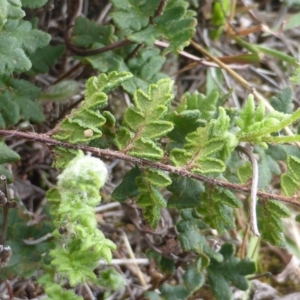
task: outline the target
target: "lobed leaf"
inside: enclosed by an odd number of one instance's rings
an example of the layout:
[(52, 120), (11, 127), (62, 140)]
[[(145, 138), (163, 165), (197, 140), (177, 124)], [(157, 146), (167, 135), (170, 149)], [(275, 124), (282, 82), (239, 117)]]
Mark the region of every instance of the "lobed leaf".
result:
[(44, 120), (44, 116), (40, 109), (39, 103), (33, 102), (40, 96), (40, 89), (35, 86), (29, 82), (25, 80), (21, 79), (15, 79), (3, 76), (0, 80), (1, 93), (0, 94), (0, 127), (4, 128), (9, 125), (14, 125), (20, 121), (20, 120), (24, 120), (36, 122), (40, 122)]
[(187, 208), (194, 208), (198, 206), (201, 198), (201, 194), (203, 193), (204, 189), (202, 183), (193, 179), (187, 177), (183, 177), (176, 175), (171, 175), (172, 184), (166, 188), (171, 192), (172, 192), (172, 196), (168, 200), (168, 207), (173, 208), (179, 209), (179, 210)]
[(200, 232), (209, 228), (208, 226), (199, 216), (195, 215), (192, 209), (183, 209), (181, 213), (182, 220), (178, 222), (176, 226), (179, 233), (179, 238), (181, 246), (184, 251), (194, 251), (202, 258), (203, 262), (202, 266), (203, 268), (208, 266), (210, 262), (210, 259), (214, 258), (216, 260), (221, 262), (223, 260), (223, 256), (219, 253), (215, 251), (210, 247), (208, 242), (205, 236)]
[(112, 121), (111, 114), (103, 114), (98, 110), (107, 106), (107, 97), (106, 92), (108, 92), (124, 81), (131, 77), (131, 73), (121, 72), (122, 73), (112, 72), (107, 75), (105, 74), (101, 74), (97, 77), (93, 77), (88, 80), (86, 84), (85, 99), (78, 108), (72, 111), (71, 114), (60, 123), (59, 130), (55, 133), (54, 138), (61, 140), (66, 140), (72, 143), (88, 142), (100, 138), (102, 135), (101, 127), (104, 126), (107, 121), (106, 116)]
[(15, 162), (19, 160), (20, 160), (20, 156), (14, 151), (9, 148), (4, 142), (0, 142), (0, 165), (3, 164), (8, 163)]
[(254, 273), (256, 269), (255, 267), (255, 263), (247, 259), (240, 259), (234, 256), (235, 252), (235, 249), (233, 245), (228, 243), (224, 243), (219, 253), (224, 256), (224, 260), (220, 262), (212, 258), (210, 264), (207, 269), (208, 274), (208, 278), (211, 288), (217, 299), (228, 300), (234, 299), (231, 291), (230, 286), (232, 284), (241, 290), (248, 290), (248, 284), (247, 280), (244, 276)]
[(134, 94), (134, 106), (128, 108), (125, 113), (124, 120), (116, 138), (116, 143), (120, 150), (122, 150), (133, 156), (145, 158), (153, 160), (160, 160), (163, 156), (163, 151), (156, 142), (156, 139), (164, 135), (173, 129), (173, 124), (170, 122), (163, 119), (167, 112), (169, 104), (173, 97), (171, 91), (173, 84), (171, 80), (167, 79), (162, 79), (155, 85), (150, 85), (147, 94), (141, 90), (137, 90)]
[(111, 25), (103, 26), (99, 26), (96, 22), (92, 21), (87, 18), (83, 17), (76, 17), (75, 24), (73, 29), (72, 42), (74, 45), (82, 47), (89, 48), (95, 47), (96, 44), (99, 47), (110, 44), (110, 43), (114, 42), (115, 38), (114, 33), (114, 27)]
[(138, 185), (136, 184), (136, 180), (141, 174), (141, 173), (140, 169), (136, 166), (136, 167), (132, 169), (125, 175), (123, 180), (115, 189), (112, 194), (112, 198), (118, 201), (122, 202), (127, 200), (128, 199), (136, 197), (138, 194)]
[(261, 233), (261, 238), (265, 241), (267, 241), (278, 247), (284, 247), (286, 243), (283, 234), (283, 232), (285, 229), (281, 218), (285, 218), (290, 216), (290, 211), (286, 208), (284, 204), (274, 200), (269, 200), (262, 203), (262, 205), (257, 206), (257, 212), (259, 232)]
[(212, 120), (207, 126), (197, 128), (196, 131), (190, 133), (186, 135), (186, 143), (183, 149), (179, 149), (175, 148), (171, 151), (170, 155), (170, 159), (175, 166), (185, 166), (189, 169), (197, 173), (203, 174), (206, 173), (220, 173), (224, 171), (226, 167), (223, 161), (217, 158), (211, 157), (222, 150), (224, 146), (225, 142), (223, 137), (213, 138), (213, 132), (214, 124)]
[(58, 45), (54, 46), (48, 45), (46, 46), (38, 49), (34, 52), (29, 55), (28, 56), (31, 62), (32, 66), (29, 72), (30, 73), (38, 74), (39, 73), (48, 73), (49, 69), (50, 66), (54, 65), (61, 56), (65, 53), (66, 47), (63, 45)]
[(207, 187), (207, 192), (203, 193), (200, 200), (198, 207), (196, 209), (199, 214), (203, 217), (203, 221), (211, 227), (219, 231), (220, 235), (224, 233), (228, 230), (235, 228), (235, 225), (233, 213), (233, 208), (239, 208), (243, 206), (240, 201), (232, 192), (218, 188), (212, 188)]
[(293, 107), (293, 102), (292, 104), (293, 98), (293, 92), (291, 87), (287, 87), (282, 90), (275, 96), (272, 97), (270, 103), (271, 101), (271, 105), (278, 111), (289, 114), (292, 113)]

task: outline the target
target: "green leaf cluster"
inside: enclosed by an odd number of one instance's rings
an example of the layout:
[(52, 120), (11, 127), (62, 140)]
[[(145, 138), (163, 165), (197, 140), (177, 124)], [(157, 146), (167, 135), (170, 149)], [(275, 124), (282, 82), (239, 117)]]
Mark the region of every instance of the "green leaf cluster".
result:
[[(127, 58), (134, 49), (135, 46), (128, 46), (123, 49), (110, 51), (94, 55), (76, 56), (75, 58), (85, 63), (91, 64), (93, 67), (101, 72), (110, 72), (114, 71), (123, 72), (130, 72), (134, 75), (131, 79), (127, 80), (121, 84), (126, 91), (133, 94), (136, 89), (140, 88), (147, 92), (149, 84), (154, 83), (166, 76), (160, 71), (166, 59), (160, 55), (160, 50), (156, 48), (147, 48), (143, 49), (135, 56), (127, 60)], [(118, 41), (118, 38), (115, 34), (115, 28), (111, 25), (100, 26), (95, 22), (83, 17), (79, 17), (75, 20), (75, 24), (73, 32), (72, 41), (77, 47), (84, 47), (84, 49), (95, 49), (110, 45), (111, 44)]]
[(160, 298), (156, 293), (152, 292), (147, 292), (146, 295), (148, 299), (153, 300), (159, 299), (172, 300), (183, 300), (187, 299), (204, 284), (205, 278), (203, 273), (198, 271), (196, 266), (190, 265), (187, 269), (183, 276), (183, 283), (175, 286), (168, 284), (163, 284), (160, 288)]
[(160, 189), (166, 187), (172, 183), (170, 177), (163, 172), (159, 170), (150, 168), (148, 169), (142, 169), (142, 170), (137, 167), (135, 167), (128, 172), (121, 183), (114, 191), (112, 195), (113, 199), (122, 202), (130, 198), (136, 197), (136, 201), (139, 206), (143, 208), (144, 215), (147, 220), (152, 227), (157, 227), (159, 221), (161, 216), (160, 209), (167, 207), (167, 203), (160, 191)]
[(22, 20), (21, 21), (21, 14), (20, 17), (16, 19), (7, 19), (3, 25), (0, 30), (1, 41), (0, 42), (0, 74), (6, 73), (28, 71), (32, 66), (32, 64), (27, 55), (34, 53), (37, 49), (45, 46), (49, 43), (50, 39), (50, 35), (41, 31), (37, 29), (33, 29), (31, 22)]
[(220, 262), (223, 260), (222, 255), (211, 248), (208, 242), (207, 238), (204, 233), (208, 231), (209, 227), (196, 212), (192, 209), (185, 209), (181, 211), (181, 216), (182, 220), (177, 223), (177, 229), (179, 233), (179, 238), (183, 251), (189, 252), (194, 250), (199, 256), (197, 259), (197, 264), (199, 271), (208, 266), (212, 258)]
[(44, 116), (40, 109), (39, 105), (35, 102), (40, 94), (40, 90), (28, 81), (21, 79), (15, 79), (10, 75), (14, 72), (22, 72), (30, 70), (32, 64), (29, 57), (39, 48), (45, 47), (50, 42), (50, 35), (39, 30), (34, 27), (33, 23), (23, 20), (25, 13), (21, 7), (22, 4), (20, 0), (2, 0), (0, 6), (0, 97), (0, 128), (4, 128), (16, 124), (21, 120), (39, 122), (44, 121)]
[(202, 194), (199, 202), (199, 206), (195, 210), (203, 217), (203, 221), (207, 224), (212, 228), (218, 230), (219, 234), (223, 234), (227, 231), (235, 228), (235, 219), (233, 215), (233, 209), (243, 207), (243, 204), (241, 202), (231, 191), (219, 188), (213, 188), (210, 186), (206, 186), (206, 192)]
[(115, 249), (115, 244), (111, 241), (105, 238), (102, 232), (97, 229), (97, 223), (94, 212), (94, 208), (100, 201), (99, 189), (104, 185), (107, 175), (107, 171), (102, 161), (88, 156), (84, 157), (83, 153), (79, 153), (77, 157), (73, 159), (59, 177), (58, 183), (57, 187), (50, 189), (47, 194), (48, 200), (53, 203), (51, 210), (56, 228), (53, 234), (60, 242), (55, 249), (51, 251), (52, 261), (51, 263), (60, 274), (69, 280), (71, 287), (89, 280), (95, 280), (96, 276), (92, 270), (98, 265), (100, 259), (105, 259), (108, 263), (112, 257), (111, 251)]
[(217, 299), (228, 300), (234, 299), (230, 288), (232, 284), (241, 290), (247, 290), (249, 285), (245, 276), (249, 275), (254, 273), (256, 269), (255, 267), (255, 263), (247, 259), (240, 259), (234, 255), (235, 253), (235, 246), (229, 243), (222, 244), (219, 254), (222, 255), (223, 259), (221, 262), (212, 258), (210, 264), (207, 269), (208, 274), (208, 278), (211, 288)]
[(0, 154), (1, 152), (0, 159), (0, 176), (4, 174), (6, 178), (9, 183), (13, 181), (13, 177), (11, 173), (6, 170), (3, 165), (7, 163), (10, 163), (18, 161), (20, 158), (20, 156), (14, 151), (9, 148), (4, 142), (0, 141)]
[(212, 173), (222, 173), (225, 169), (225, 163), (220, 159), (215, 156), (224, 148), (225, 143), (224, 136), (215, 136), (215, 125), (216, 125), (214, 121), (210, 121), (205, 127), (199, 127), (194, 131), (186, 135), (186, 142), (182, 149), (178, 148), (172, 149), (170, 153), (170, 159), (175, 166), (180, 167), (184, 167), (192, 172), (201, 174)]
[(41, 122), (45, 119), (43, 114), (40, 109), (39, 103), (36, 102), (40, 95), (40, 89), (28, 81), (21, 79), (14, 79), (8, 76), (2, 76), (0, 79), (0, 128), (5, 128), (5, 127), (17, 124), (20, 120), (24, 120), (36, 122)]
[(83, 298), (75, 294), (74, 291), (70, 290), (66, 290), (59, 284), (53, 282), (53, 277), (49, 274), (43, 274), (38, 280), (38, 281), (44, 288), (47, 295), (47, 299), (52, 300), (50, 299), (54, 299), (73, 300), (83, 300)]
[(207, 96), (200, 94), (196, 92), (192, 94), (186, 93), (182, 98), (177, 108), (175, 109), (170, 117), (171, 120), (174, 124), (174, 128), (168, 135), (174, 142), (169, 145), (168, 148), (172, 149), (173, 147), (182, 148), (185, 142), (185, 138), (188, 133), (195, 131), (198, 127), (202, 127), (206, 125), (206, 122), (214, 116), (216, 112), (216, 107), (219, 96), (219, 92), (213, 91)]
[(260, 203), (257, 207), (257, 214), (259, 231), (263, 240), (268, 242), (279, 247), (283, 247), (286, 245), (283, 234), (285, 230), (283, 223), (281, 218), (285, 218), (290, 217), (290, 212), (288, 208), (282, 203), (278, 201), (272, 200), (268, 200)]
[(125, 33), (128, 39), (139, 44), (153, 45), (156, 39), (160, 39), (162, 38), (168, 40), (169, 46), (165, 49), (164, 53), (172, 51), (179, 51), (189, 44), (190, 39), (193, 37), (195, 31), (195, 27), (197, 23), (195, 18), (193, 18), (194, 12), (188, 9), (188, 3), (182, 0), (168, 1), (161, 14), (156, 16), (156, 12), (160, 3), (158, 0), (152, 1), (122, 0), (123, 1), (113, 0), (112, 2), (115, 9), (112, 15), (115, 25)]
[(167, 112), (170, 103), (173, 98), (172, 90), (173, 82), (169, 79), (162, 79), (155, 84), (149, 85), (148, 94), (138, 89), (134, 94), (133, 105), (127, 108), (124, 114), (124, 119), (119, 129), (116, 139), (116, 143), (119, 149), (128, 154), (134, 156), (154, 160), (160, 160), (163, 156), (163, 150), (157, 142), (159, 138), (165, 135), (173, 129), (173, 125), (171, 121), (166, 121), (164, 118)]
[(116, 73), (118, 72), (113, 72), (106, 75), (107, 74), (102, 74), (97, 77), (93, 77), (88, 80), (86, 84), (85, 99), (77, 109), (72, 111), (70, 115), (61, 122), (57, 131), (54, 136), (56, 139), (70, 142), (71, 143), (80, 143), (85, 142), (87, 143), (102, 136), (102, 132), (100, 128), (107, 122), (107, 119), (114, 124), (114, 118), (112, 114), (108, 112), (102, 114), (99, 110), (107, 106), (107, 99), (108, 101), (107, 93), (127, 79), (131, 77), (131, 74), (126, 72)]
[[(38, 269), (42, 268), (42, 266), (47, 257), (46, 253), (54, 248), (55, 244), (53, 240), (46, 240), (42, 242), (31, 245), (25, 244), (23, 240), (34, 240), (39, 238), (48, 234), (54, 229), (48, 208), (43, 209), (44, 218), (43, 221), (38, 224), (32, 224), (31, 226), (25, 225), (32, 221), (30, 216), (28, 215), (28, 211), (20, 207), (18, 208), (10, 209), (8, 216), (8, 224), (7, 239), (4, 243), (11, 247), (13, 253), (6, 268), (2, 268), (0, 276), (1, 280), (7, 280), (7, 278), (12, 278), (18, 276), (25, 277), (29, 277), (34, 275)], [(3, 220), (3, 215), (1, 212), (0, 219), (1, 225)]]
[(163, 208), (167, 207), (167, 203), (159, 189), (167, 186), (171, 184), (171, 179), (163, 172), (159, 170), (153, 169), (146, 169), (148, 170), (143, 170), (141, 176), (136, 179), (136, 183), (138, 187), (139, 194), (136, 198), (136, 201), (139, 206), (143, 208), (143, 212), (145, 217), (151, 226), (151, 227), (156, 228), (160, 219), (161, 215), (160, 211), (162, 207)]
[(245, 105), (240, 112), (238, 118), (234, 121), (240, 130), (236, 134), (236, 136), (240, 142), (246, 142), (255, 143), (261, 145), (265, 148), (267, 147), (267, 143), (286, 143), (300, 140), (300, 135), (294, 136), (283, 136), (278, 134), (283, 128), (290, 125), (294, 122), (298, 120), (300, 116), (300, 111), (299, 109), (292, 114), (286, 114), (278, 111), (274, 111), (267, 114), (265, 112), (265, 107), (263, 102), (260, 102), (256, 109), (255, 105), (253, 95), (249, 95)]
[(199, 205), (202, 194), (204, 191), (204, 187), (202, 183), (196, 180), (187, 177), (183, 177), (176, 175), (171, 175), (172, 184), (167, 187), (167, 188), (172, 194), (168, 200), (167, 204), (169, 208), (175, 208), (179, 210), (189, 208), (194, 208)]
[(291, 155), (287, 157), (287, 160), (288, 172), (281, 175), (281, 186), (284, 192), (288, 197), (292, 197), (295, 196), (299, 197), (300, 181), (300, 175), (299, 171), (300, 163), (300, 159), (297, 157)]

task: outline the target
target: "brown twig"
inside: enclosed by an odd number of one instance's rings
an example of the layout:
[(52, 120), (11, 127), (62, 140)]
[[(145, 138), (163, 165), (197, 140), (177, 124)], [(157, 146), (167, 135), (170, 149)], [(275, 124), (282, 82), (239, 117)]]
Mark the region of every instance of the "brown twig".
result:
[[(13, 130), (0, 130), (0, 136), (12, 136), (38, 142), (41, 142), (49, 145), (72, 149), (81, 150), (92, 154), (99, 157), (118, 159), (136, 164), (143, 168), (148, 167), (158, 169), (181, 176), (191, 178), (206, 183), (220, 187), (248, 194), (250, 194), (251, 190), (248, 186), (232, 183), (202, 175), (192, 173), (184, 168), (167, 165), (159, 162), (155, 162), (127, 155), (119, 151), (101, 149), (84, 145), (76, 145), (56, 140), (44, 134), (40, 134), (27, 132), (21, 132)], [(294, 205), (300, 207), (300, 203), (293, 197), (289, 197), (258, 191), (257, 195), (260, 199), (267, 200), (271, 199)]]

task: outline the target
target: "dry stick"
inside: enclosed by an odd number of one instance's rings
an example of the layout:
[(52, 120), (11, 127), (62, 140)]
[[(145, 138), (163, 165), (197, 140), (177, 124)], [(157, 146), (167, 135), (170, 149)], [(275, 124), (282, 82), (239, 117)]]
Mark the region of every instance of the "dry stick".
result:
[(252, 176), (251, 190), (250, 199), (250, 224), (252, 233), (258, 237), (260, 237), (260, 236), (257, 224), (256, 206), (257, 202), (258, 181), (259, 176), (258, 175), (258, 165), (257, 160), (254, 156), (252, 152), (247, 148), (242, 146), (237, 146), (236, 148), (237, 150), (246, 154), (250, 161), (252, 165), (252, 171), (253, 169)]
[[(137, 275), (141, 284), (143, 287), (143, 288), (147, 289), (147, 284), (144, 278), (143, 274), (140, 269), (139, 265), (135, 261), (134, 264), (136, 267), (137, 271)], [(134, 260), (135, 260), (135, 255), (134, 254), (132, 250), (131, 246), (127, 237), (125, 233), (123, 233), (123, 240), (128, 252), (130, 258)]]
[[(95, 155), (96, 156), (104, 158), (111, 158), (118, 159), (136, 164), (143, 168), (147, 167), (159, 169), (171, 173), (181, 176), (190, 178), (213, 185), (248, 194), (252, 191), (247, 186), (228, 182), (193, 173), (182, 167), (176, 167), (157, 162), (150, 161), (148, 160), (130, 156), (118, 151), (102, 149), (97, 148), (84, 145), (76, 145), (60, 141), (53, 139), (46, 135), (28, 132), (21, 132), (14, 130), (0, 130), (0, 136), (12, 136), (38, 142), (41, 142), (49, 145), (72, 149), (85, 151)], [(265, 200), (273, 199), (300, 207), (300, 202), (296, 201), (294, 197), (287, 197), (264, 192), (258, 191), (257, 196)]]
[[(201, 65), (208, 67), (220, 68), (221, 67), (217, 64), (213, 62), (208, 61), (202, 58), (200, 58), (185, 51), (180, 51), (179, 54), (180, 55), (187, 58), (192, 60), (196, 62)], [(159, 47), (165, 48), (169, 47), (169, 43), (162, 41), (156, 40), (154, 44)], [(230, 64), (230, 67), (233, 69), (244, 69), (249, 67), (246, 65)]]
[(83, 285), (85, 288), (88, 295), (90, 299), (91, 300), (95, 300), (96, 299), (88, 284), (86, 283), (83, 284)]

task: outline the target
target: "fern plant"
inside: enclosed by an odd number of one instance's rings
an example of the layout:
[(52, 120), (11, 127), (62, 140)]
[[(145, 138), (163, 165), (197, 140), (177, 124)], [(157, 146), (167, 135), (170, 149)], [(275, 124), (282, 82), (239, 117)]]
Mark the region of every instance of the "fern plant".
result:
[[(110, 196), (112, 200), (126, 204), (134, 202), (138, 210), (142, 212), (141, 223), (146, 226), (146, 233), (156, 235), (155, 230), (163, 219), (162, 213), (167, 209), (175, 210), (174, 228), (169, 228), (164, 247), (146, 254), (155, 260), (160, 271), (172, 278), (179, 266), (183, 272), (182, 281), (174, 286), (167, 281), (152, 286), (144, 295), (149, 299), (186, 299), (202, 290), (206, 282), (216, 299), (232, 299), (232, 286), (244, 291), (250, 287), (246, 276), (256, 273), (255, 262), (238, 255), (236, 247), (231, 243), (223, 243), (219, 248), (211, 246), (212, 232), (216, 231), (219, 237), (235, 229), (237, 210), (247, 215), (253, 234), (278, 247), (285, 247), (283, 219), (291, 215), (285, 203), (299, 206), (299, 151), (296, 144), (300, 139), (292, 125), (300, 120), (300, 109), (292, 111), (292, 89), (286, 88), (271, 99), (272, 110), (267, 102), (258, 97), (255, 89), (247, 96), (241, 110), (224, 105), (224, 97), (215, 88), (207, 94), (193, 93), (177, 94), (173, 81), (161, 70), (169, 52), (179, 53), (194, 37), (196, 25), (196, 12), (190, 8), (189, 0), (159, 1), (112, 0), (111, 23), (102, 25), (78, 14), (73, 16), (65, 34), (65, 45), (49, 45), (50, 35), (37, 29), (38, 19), (26, 20), (23, 8), (41, 8), (47, 1), (8, 1), (1, 2), (0, 17), (0, 57), (0, 135), (36, 141), (50, 145), (54, 158), (54, 166), (60, 173), (57, 184), (46, 193), (51, 207), (48, 220), (40, 231), (51, 231), (54, 240), (29, 248), (21, 244), (22, 235), (20, 230), (24, 215), (13, 210), (7, 214), (14, 201), (5, 201), (9, 189), (1, 187), (1, 196), (4, 200), (3, 209), (2, 247), (7, 228), (7, 243), (13, 250), (13, 258), (1, 275), (3, 279), (13, 274), (29, 276), (38, 270), (44, 273), (38, 280), (50, 299), (83, 299), (74, 292), (77, 286), (97, 285), (110, 290), (123, 289), (125, 281), (114, 268), (107, 268), (99, 272), (94, 270), (102, 259), (110, 263), (117, 246), (98, 229), (94, 211), (101, 199), (98, 191), (106, 184), (107, 168), (99, 158), (122, 160), (129, 163), (127, 172)], [(66, 115), (46, 134), (23, 132), (6, 128), (18, 128), (21, 122), (42, 122), (44, 118), (39, 100), (63, 101), (78, 91), (78, 84), (73, 81), (59, 81), (44, 90), (33, 84), (35, 75), (46, 73), (67, 48), (74, 54), (73, 60), (79, 61), (75, 68), (88, 64), (101, 74), (87, 79), (82, 102)], [(12, 182), (14, 177), (3, 165), (19, 160), (19, 155), (0, 141), (0, 174)], [(285, 196), (266, 192), (274, 175), (280, 175), (279, 160), (287, 162), (287, 172), (281, 175), (281, 186)], [(115, 115), (111, 105), (120, 89), (128, 93), (130, 101), (120, 118)], [(219, 27), (225, 23), (228, 0), (223, 10), (218, 1), (213, 8), (213, 24)], [(153, 47), (159, 38), (168, 42), (163, 51)], [(28, 252), (28, 261), (24, 262), (21, 255)], [(36, 227), (27, 234), (37, 235)], [(6, 255), (0, 250), (0, 260)]]

